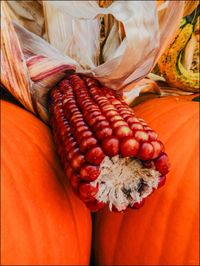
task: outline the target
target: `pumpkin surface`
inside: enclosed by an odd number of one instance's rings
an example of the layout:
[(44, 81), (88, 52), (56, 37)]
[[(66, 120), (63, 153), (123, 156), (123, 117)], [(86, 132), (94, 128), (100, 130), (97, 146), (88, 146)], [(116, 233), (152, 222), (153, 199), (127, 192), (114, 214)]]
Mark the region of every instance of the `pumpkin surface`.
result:
[(1, 179), (2, 184), (1, 197), (2, 202), (1, 215), (1, 239), (2, 243), (1, 254), (1, 261), (2, 265), (88, 265), (90, 256), (91, 232), (91, 217), (89, 211), (73, 192), (68, 184), (61, 181), (66, 179), (56, 155), (50, 131), (48, 127), (28, 112), (8, 102), (1, 101), (1, 119), (2, 123), (1, 142), (1, 164), (2, 168)]
[(199, 137), (198, 133), (199, 125), (199, 116), (198, 103), (176, 97), (171, 97), (167, 98), (155, 99), (141, 104), (135, 108), (136, 114), (146, 120), (149, 124), (159, 135), (164, 144), (171, 163), (171, 169), (167, 177), (166, 185), (156, 192), (149, 198), (141, 209), (137, 210), (128, 210), (123, 213), (111, 213), (107, 208), (101, 211), (95, 216), (94, 239), (94, 252), (96, 265), (198, 265), (199, 259), (199, 182), (198, 174), (199, 170)]

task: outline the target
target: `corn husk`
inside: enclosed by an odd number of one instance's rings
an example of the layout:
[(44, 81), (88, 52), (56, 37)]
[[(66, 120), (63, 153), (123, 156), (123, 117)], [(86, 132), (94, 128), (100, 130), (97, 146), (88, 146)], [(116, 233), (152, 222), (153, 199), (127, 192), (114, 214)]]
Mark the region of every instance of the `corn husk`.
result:
[(30, 111), (34, 112), (31, 96), (30, 84), (30, 80), (28, 71), (23, 53), (17, 35), (5, 9), (3, 9), (3, 3), (2, 5), (1, 13), (2, 17), (1, 26), (2, 27), (1, 36), (1, 58), (2, 62), (1, 63), (1, 81), (4, 86), (11, 92), (13, 96), (19, 99), (22, 104)]
[(197, 0), (192, 0), (188, 1), (189, 0), (185, 1), (184, 13), (183, 14), (184, 17), (189, 15), (198, 7), (199, 3), (199, 1)]
[(44, 25), (45, 21), (43, 11), (42, 1), (38, 1), (34, 0), (35, 1), (5, 1), (6, 8), (9, 15), (12, 20), (16, 21), (16, 22), (30, 31), (42, 37), (45, 33), (45, 29)]
[(169, 86), (165, 80), (161, 77), (154, 74), (150, 73), (147, 78), (143, 79), (136, 84), (132, 87), (126, 92), (124, 94), (126, 101), (129, 105), (133, 107), (137, 105), (142, 102), (152, 99), (157, 98), (169, 96), (188, 96), (194, 94), (191, 92), (186, 92), (174, 87), (169, 87)]
[(46, 123), (48, 120), (48, 116), (46, 100), (46, 94), (56, 83), (66, 75), (66, 71), (74, 71), (75, 69), (76, 62), (72, 59), (62, 55), (56, 49), (51, 46), (44, 40), (15, 23), (12, 23), (7, 12), (6, 7), (3, 2), (1, 7), (2, 21), (1, 25), (2, 29), (1, 36), (1, 56), (2, 60), (1, 69), (1, 82), (4, 86), (25, 108), (41, 117)]
[[(157, 6), (153, 1), (115, 1), (105, 8), (99, 7), (98, 3), (94, 1), (43, 1), (43, 10), (44, 16), (46, 37), (50, 44), (50, 46), (46, 41), (25, 29), (16, 22), (11, 22), (10, 14), (8, 10), (8, 4), (3, 1), (2, 8), (2, 26), (5, 30), (2, 31), (2, 45), (1, 49), (3, 61), (2, 67), (1, 80), (2, 84), (29, 110), (37, 114), (46, 122), (48, 118), (48, 114), (46, 108), (46, 95), (51, 88), (68, 73), (72, 71), (80, 72), (93, 76), (106, 85), (114, 89), (120, 90), (124, 90), (130, 85), (133, 89), (135, 83), (145, 77), (153, 68), (161, 54), (173, 37), (179, 24), (184, 8), (184, 2), (180, 1), (169, 1), (167, 6), (165, 2)], [(110, 21), (106, 26), (103, 43), (101, 37), (101, 28), (100, 17), (102, 15)]]

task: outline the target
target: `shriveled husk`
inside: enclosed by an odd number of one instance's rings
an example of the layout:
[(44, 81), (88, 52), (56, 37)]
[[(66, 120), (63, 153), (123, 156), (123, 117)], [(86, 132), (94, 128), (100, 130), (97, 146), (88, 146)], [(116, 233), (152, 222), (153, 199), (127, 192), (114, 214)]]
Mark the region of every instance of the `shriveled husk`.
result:
[(38, 115), (46, 122), (48, 121), (48, 113), (46, 107), (46, 94), (56, 83), (66, 75), (65, 71), (70, 70), (74, 71), (76, 63), (73, 59), (64, 56), (42, 39), (34, 34), (26, 30), (14, 22), (12, 24), (3, 1), (2, 6), (2, 21), (1, 25), (2, 29), (1, 38), (1, 56), (2, 60), (1, 69), (1, 82), (11, 94), (15, 97), (30, 111)]
[[(1, 82), (27, 109), (39, 115), (44, 121), (48, 121), (48, 114), (46, 108), (46, 94), (67, 72), (75, 71), (95, 76), (99, 81), (114, 89), (121, 90), (131, 89), (137, 81), (143, 78), (152, 70), (158, 59), (174, 36), (184, 11), (184, 1), (169, 1), (167, 4), (164, 2), (157, 6), (153, 1), (118, 1), (114, 2), (106, 8), (99, 7), (98, 3), (94, 1), (43, 1), (43, 10), (44, 14), (46, 39), (50, 42), (50, 46), (45, 40), (26, 30), (17, 23), (10, 20), (8, 8), (8, 3), (2, 2), (2, 31), (1, 36), (2, 40), (1, 44), (2, 61)], [(100, 19), (102, 15), (108, 20), (104, 30), (104, 39), (100, 34), (101, 30)]]
[(129, 105), (133, 107), (139, 104), (140, 103), (150, 99), (163, 97), (170, 96), (184, 96), (182, 95), (188, 96), (194, 94), (191, 92), (187, 92), (179, 89), (175, 87), (169, 87), (168, 83), (165, 80), (165, 79), (152, 73), (151, 72), (148, 76), (135, 84), (134, 89), (131, 90), (124, 93), (125, 97), (126, 97), (126, 101)]
[(195, 0), (186, 0), (185, 3), (184, 12), (183, 16), (187, 16), (191, 14), (198, 6), (199, 5), (199, 1)]
[(32, 0), (34, 1), (13, 1), (7, 0), (9, 1), (5, 1), (6, 8), (9, 15), (11, 19), (16, 21), (16, 22), (30, 31), (38, 35), (39, 36), (44, 37), (45, 29), (45, 20), (43, 12), (43, 8), (42, 1)]

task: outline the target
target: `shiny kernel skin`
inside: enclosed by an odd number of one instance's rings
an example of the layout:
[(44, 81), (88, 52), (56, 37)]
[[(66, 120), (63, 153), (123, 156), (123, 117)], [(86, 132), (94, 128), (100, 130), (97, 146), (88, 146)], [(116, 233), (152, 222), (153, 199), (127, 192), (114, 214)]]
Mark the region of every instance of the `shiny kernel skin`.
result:
[(139, 148), (139, 142), (132, 137), (127, 137), (123, 139), (120, 143), (120, 150), (123, 157), (130, 157), (130, 156), (134, 157), (138, 154)]
[(126, 137), (132, 136), (133, 134), (132, 130), (127, 126), (125, 125), (121, 125), (123, 126), (120, 126), (115, 129), (114, 128), (114, 133), (116, 137), (120, 139)]
[(98, 191), (98, 186), (95, 187), (90, 185), (91, 184), (85, 183), (81, 183), (79, 186), (79, 191), (81, 199), (84, 199), (82, 200), (86, 202), (91, 201), (92, 201), (96, 198), (94, 198), (95, 196)]
[(97, 137), (100, 141), (105, 139), (106, 138), (111, 137), (113, 133), (113, 130), (112, 129), (108, 127), (104, 127), (103, 129), (99, 130), (98, 129), (95, 133)]
[(95, 147), (91, 149), (86, 153), (85, 157), (87, 162), (93, 165), (98, 165), (96, 166), (100, 165), (100, 164), (103, 160), (105, 156), (101, 148), (99, 147)]
[(119, 142), (118, 138), (114, 137), (112, 137), (104, 139), (102, 143), (102, 147), (104, 151), (107, 156), (111, 156), (111, 157), (116, 155), (119, 154)]
[(100, 167), (96, 166), (86, 164), (82, 166), (80, 172), (80, 178), (86, 181), (92, 181), (96, 180), (100, 173), (99, 168)]
[[(144, 120), (136, 117), (133, 111), (125, 102), (122, 95), (117, 95), (116, 92), (111, 90), (94, 79), (80, 74), (72, 74), (62, 81), (51, 91), (50, 96), (49, 110), (51, 115), (50, 122), (54, 133), (54, 137), (58, 152), (65, 169), (66, 174), (77, 193), (91, 211), (97, 211), (106, 205), (105, 203), (99, 202), (95, 199), (95, 193), (96, 187), (91, 187), (89, 183), (95, 180), (100, 175), (100, 165), (106, 156), (112, 157), (116, 155), (123, 157), (134, 157), (142, 161), (143, 165), (150, 169), (155, 169), (160, 172), (160, 177), (159, 186), (163, 185), (165, 181), (165, 176), (169, 169), (169, 164), (168, 157), (164, 152), (163, 144), (159, 141), (157, 135), (147, 124)], [(140, 208), (143, 202), (133, 204), (132, 208)]]
[(85, 153), (86, 151), (97, 145), (97, 140), (93, 137), (89, 137), (87, 138), (83, 138), (80, 144), (80, 148), (81, 152)]
[(154, 148), (152, 144), (147, 142), (143, 142), (145, 143), (142, 143), (139, 150), (139, 154), (138, 154), (141, 159), (144, 160), (149, 160), (153, 159), (154, 149)]
[(75, 170), (79, 170), (81, 168), (81, 164), (82, 166), (85, 162), (85, 160), (84, 156), (78, 153), (75, 153), (72, 157), (70, 163), (71, 167)]

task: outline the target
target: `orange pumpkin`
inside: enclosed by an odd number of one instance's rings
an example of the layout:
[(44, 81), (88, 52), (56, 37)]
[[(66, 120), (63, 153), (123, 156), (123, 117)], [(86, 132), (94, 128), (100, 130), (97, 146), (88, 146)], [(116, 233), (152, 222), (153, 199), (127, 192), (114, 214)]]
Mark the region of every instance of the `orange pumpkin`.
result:
[(91, 217), (89, 211), (81, 201), (75, 195), (68, 184), (61, 181), (66, 179), (56, 155), (50, 131), (47, 126), (37, 119), (30, 113), (8, 102), (1, 101), (2, 127), (1, 158), (2, 174), (1, 178), (2, 184), (2, 204), (1, 223), (2, 227), (1, 238), (2, 243), (1, 256), (1, 265), (88, 265), (90, 256), (91, 232)]
[(159, 190), (154, 192), (149, 198), (141, 209), (135, 211), (129, 210), (124, 213), (111, 213), (108, 209), (104, 209), (96, 215), (94, 232), (94, 252), (97, 265), (198, 265), (199, 259), (199, 249), (198, 245), (199, 241), (199, 222), (198, 218), (199, 212), (199, 184), (198, 180), (199, 162), (199, 147), (198, 124), (199, 120), (198, 103), (175, 97), (157, 99), (151, 100), (142, 104), (135, 108), (136, 114), (146, 120), (152, 128), (156, 130), (160, 138), (164, 143), (171, 162), (171, 170), (167, 177), (166, 185)]

